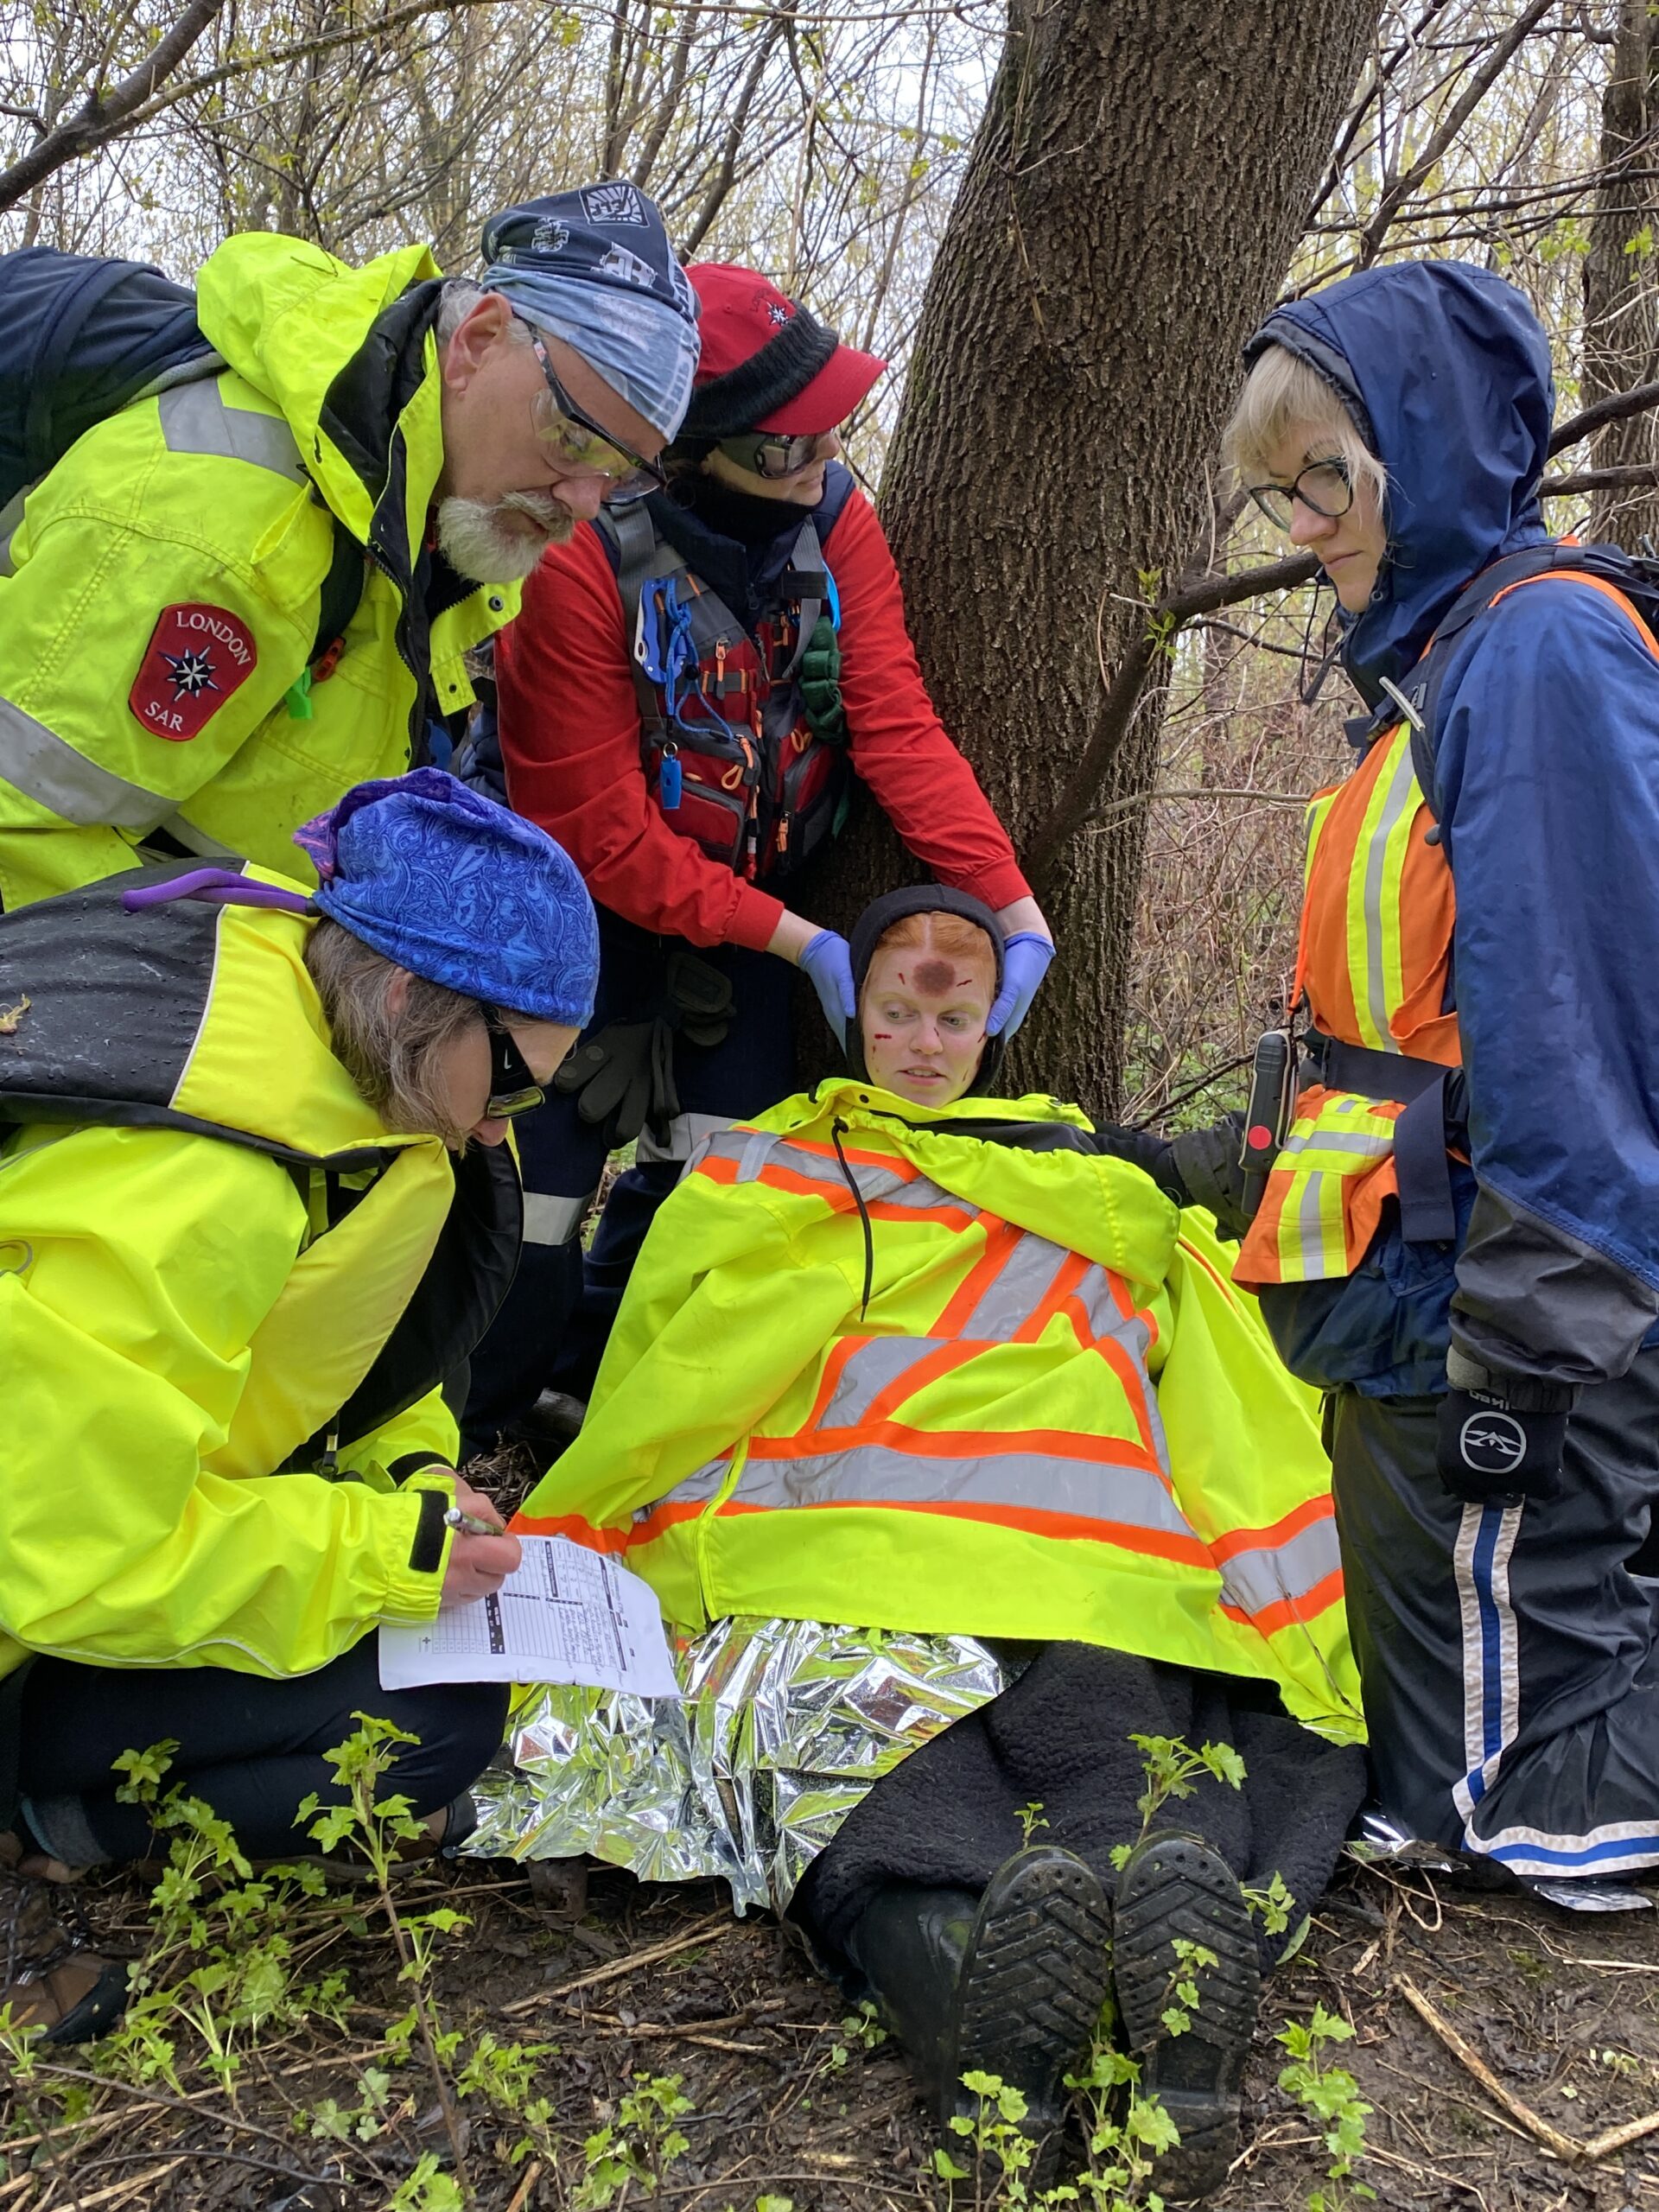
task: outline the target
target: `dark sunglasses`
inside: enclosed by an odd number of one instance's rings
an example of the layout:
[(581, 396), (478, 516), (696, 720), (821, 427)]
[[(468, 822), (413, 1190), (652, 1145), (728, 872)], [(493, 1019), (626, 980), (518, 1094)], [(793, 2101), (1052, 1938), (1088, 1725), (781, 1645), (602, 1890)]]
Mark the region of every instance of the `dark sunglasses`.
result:
[(532, 331), (531, 346), (547, 385), (547, 397), (537, 411), (537, 436), (558, 461), (574, 470), (601, 475), (610, 483), (607, 497), (626, 499), (665, 487), (666, 478), (660, 467), (607, 432), (572, 399), (558, 378), (539, 334)]
[(484, 1119), (511, 1120), (543, 1104), (546, 1092), (520, 1053), (500, 1009), (486, 1006), (482, 1008), (491, 1052), (490, 1095), (486, 1106)]
[(1325, 519), (1337, 519), (1348, 512), (1353, 502), (1352, 481), (1346, 461), (1335, 456), (1308, 464), (1289, 486), (1268, 484), (1247, 487), (1249, 497), (1277, 527), (1287, 531), (1293, 526), (1294, 505), (1298, 502)]
[(798, 473), (821, 457), (820, 450), (830, 433), (791, 436), (764, 433), (741, 434), (719, 441), (719, 448), (738, 467), (766, 480), (780, 480)]

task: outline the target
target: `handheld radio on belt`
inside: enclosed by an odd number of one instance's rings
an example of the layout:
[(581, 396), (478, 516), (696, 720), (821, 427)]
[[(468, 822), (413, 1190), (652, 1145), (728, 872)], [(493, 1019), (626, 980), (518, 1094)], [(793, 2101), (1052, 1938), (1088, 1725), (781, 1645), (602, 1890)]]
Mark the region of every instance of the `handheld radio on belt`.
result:
[(1268, 1173), (1291, 1128), (1294, 1106), (1296, 1058), (1293, 1030), (1287, 1027), (1265, 1032), (1255, 1046), (1239, 1164), (1245, 1175), (1243, 1204), (1246, 1215), (1253, 1218), (1262, 1202)]

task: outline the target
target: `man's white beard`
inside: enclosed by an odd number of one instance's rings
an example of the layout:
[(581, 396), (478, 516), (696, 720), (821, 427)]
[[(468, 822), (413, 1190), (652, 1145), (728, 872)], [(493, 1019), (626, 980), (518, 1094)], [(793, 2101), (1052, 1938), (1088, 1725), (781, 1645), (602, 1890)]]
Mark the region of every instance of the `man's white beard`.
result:
[[(519, 582), (533, 571), (548, 544), (569, 542), (577, 518), (554, 494), (520, 492), (491, 504), (454, 497), (445, 498), (438, 503), (436, 519), (439, 550), (455, 572), (481, 584)], [(510, 515), (522, 518), (518, 526), (504, 519)]]

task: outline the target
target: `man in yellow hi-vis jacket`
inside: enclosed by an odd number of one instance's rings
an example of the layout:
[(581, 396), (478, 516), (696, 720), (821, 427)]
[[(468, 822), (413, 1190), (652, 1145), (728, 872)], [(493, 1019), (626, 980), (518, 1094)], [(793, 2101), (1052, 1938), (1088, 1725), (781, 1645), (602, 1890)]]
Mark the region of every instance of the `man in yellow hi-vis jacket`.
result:
[[(860, 1008), (851, 1074), (709, 1139), (663, 1208), (637, 1262), (582, 1430), (513, 1523), (613, 1551), (648, 1580), (696, 1651), (742, 1620), (822, 1624), (823, 1649), (785, 1681), (760, 1681), (757, 1656), (691, 1662), (692, 1789), (746, 1806), (755, 1768), (794, 1742), (797, 1857), (811, 1859), (790, 1908), (823, 1957), (881, 2003), (943, 2120), (958, 2106), (964, 2069), (998, 2073), (1027, 2096), (1033, 2132), (1052, 2137), (1063, 2112), (1062, 2081), (1107, 1993), (1107, 1892), (1115, 1891), (1117, 2000), (1128, 2041), (1183, 2136), (1154, 2185), (1185, 2199), (1225, 2173), (1262, 1961), (1236, 1878), (1281, 1875), (1303, 1910), (1319, 1896), (1360, 1794), (1358, 1688), (1349, 1650), (1328, 1474), (1309, 1395), (1285, 1373), (1212, 1235), (1071, 1108), (1045, 1096), (989, 1097), (1001, 1050), (985, 1027), (1003, 975), (997, 919), (969, 896), (928, 884), (877, 901), (851, 935)], [(879, 1671), (881, 1634), (1014, 1642), (1002, 1693), (918, 1745), (902, 1665), (852, 1714), (836, 1693), (860, 1641)], [(1111, 1847), (1134, 1841), (1141, 1783), (1132, 1735), (1229, 1744), (1249, 1770), (1239, 1797), (1216, 1783), (1140, 1847), (1118, 1878)], [(1213, 1951), (1194, 2024), (1173, 2063), (1162, 2021), (1178, 1936)], [(875, 1786), (832, 1815), (814, 1787), (852, 1774)], [(1043, 1840), (1017, 1852), (1019, 1807), (1040, 1801)], [(732, 1840), (784, 1821), (739, 1809)], [(617, 1806), (599, 1848), (629, 1832)], [(744, 1716), (729, 1739), (713, 1707)], [(533, 1762), (529, 1705), (516, 1723)]]
[(655, 454), (679, 424), (697, 353), (695, 304), (655, 208), (632, 186), (610, 182), (510, 209), (486, 226), (483, 285), (444, 280), (425, 247), (406, 247), (353, 270), (315, 246), (268, 233), (233, 236), (203, 266), (195, 298), (202, 347), (168, 370), (155, 389), (88, 428), (0, 524), (0, 900), (7, 910), (156, 857), (198, 855), (295, 869), (291, 832), (356, 782), (418, 765), (444, 721), (471, 703), (462, 657), (516, 613), (519, 578), (609, 495), (652, 480)]
[(0, 918), (0, 1000), (15, 1009), (0, 1071), (0, 1389), (8, 1427), (0, 1525), (0, 2005), (67, 2041), (107, 2025), (120, 1986), (54, 1938), (36, 1882), (73, 1867), (146, 1855), (149, 1813), (116, 1796), (119, 1753), (172, 1738), (175, 1777), (229, 1822), (251, 1857), (289, 1857), (310, 1847), (296, 1810), (308, 1791), (340, 1802), (325, 1757), (366, 1709), (408, 1730), (395, 1786), (452, 1841), (471, 1821), (465, 1790), (499, 1744), (505, 1698), (489, 1684), (381, 1692), (374, 1630), (492, 1592), (518, 1561), (517, 1541), (447, 1523), (451, 1509), (486, 1510), (453, 1471), (458, 1431), (442, 1390), (488, 1323), (516, 1265), (521, 1206), (505, 1118), (534, 1104), (591, 1008), (598, 950), (592, 906), (569, 859), (543, 833), (431, 768), (358, 788), (302, 834), (321, 880), (314, 900), (270, 870), (170, 866), (98, 883)]

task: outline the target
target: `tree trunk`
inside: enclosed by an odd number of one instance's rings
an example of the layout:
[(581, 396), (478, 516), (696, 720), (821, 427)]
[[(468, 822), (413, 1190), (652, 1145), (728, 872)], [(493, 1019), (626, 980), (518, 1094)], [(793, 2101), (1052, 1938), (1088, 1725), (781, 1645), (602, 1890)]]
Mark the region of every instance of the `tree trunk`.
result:
[[(1648, 0), (1621, 0), (1618, 32), (1603, 100), (1600, 159), (1602, 170), (1584, 276), (1585, 302), (1582, 404), (1659, 378), (1659, 290), (1656, 290), (1656, 231), (1659, 226), (1659, 192), (1651, 180), (1656, 158), (1650, 136), (1659, 120), (1659, 44)], [(1659, 490), (1618, 488), (1598, 494), (1592, 506), (1589, 534), (1641, 551), (1643, 537), (1659, 542)], [(1645, 411), (1609, 426), (1592, 443), (1588, 464), (1594, 467), (1649, 466), (1659, 461), (1659, 422)]]
[[(921, 659), (938, 707), (1020, 847), (1053, 805), (1100, 717), (1109, 676), (1147, 620), (1141, 604), (1179, 574), (1211, 498), (1217, 437), (1238, 381), (1238, 350), (1282, 281), (1378, 14), (1375, 0), (1012, 0), (1007, 47), (929, 287), (882, 498)], [(1009, 1064), (1009, 1087), (1050, 1090), (1103, 1112), (1115, 1098), (1145, 815), (1138, 807), (1069, 839), (1039, 890), (1061, 950)], [(817, 906), (841, 921), (874, 893), (920, 874), (878, 821), (843, 844)], [(1118, 747), (1099, 802), (1147, 790), (1155, 759), (1159, 686), (1153, 686)]]

